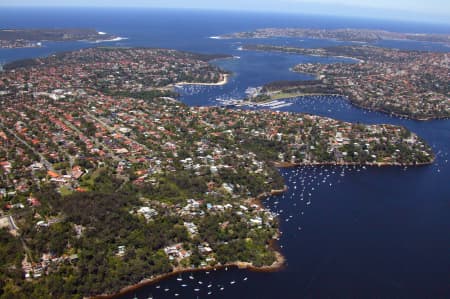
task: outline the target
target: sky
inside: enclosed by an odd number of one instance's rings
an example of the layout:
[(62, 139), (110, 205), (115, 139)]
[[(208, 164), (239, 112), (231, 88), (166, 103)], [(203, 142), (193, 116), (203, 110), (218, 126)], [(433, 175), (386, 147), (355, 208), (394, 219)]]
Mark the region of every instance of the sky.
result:
[(15, 6), (53, 7), (68, 6), (91, 7), (140, 7), (163, 8), (194, 8), (203, 9), (226, 10), (266, 11), (311, 14), (317, 14), (343, 16), (355, 16), (375, 18), (384, 18), (423, 21), (433, 21), (437, 22), (450, 23), (450, 0), (333, 0), (215, 0), (95, 0), (0, 0), (0, 7)]

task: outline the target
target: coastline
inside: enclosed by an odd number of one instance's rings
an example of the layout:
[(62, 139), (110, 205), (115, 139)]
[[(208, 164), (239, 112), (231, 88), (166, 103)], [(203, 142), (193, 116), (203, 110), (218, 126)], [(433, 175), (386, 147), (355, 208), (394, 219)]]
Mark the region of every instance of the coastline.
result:
[(361, 59), (349, 56), (337, 55), (338, 56), (331, 55), (311, 54), (302, 53), (293, 51), (289, 51), (284, 49), (252, 49), (246, 48), (245, 44), (241, 49), (242, 50), (251, 51), (270, 52), (274, 52), (290, 54), (306, 56), (319, 57), (332, 57), (346, 59), (352, 60), (356, 62), (357, 63), (364, 63), (365, 61)]
[(111, 42), (117, 42), (129, 39), (126, 37), (113, 37), (110, 39), (103, 39), (95, 40), (89, 39), (60, 41), (42, 40), (41, 40), (37, 42), (31, 42), (34, 44), (27, 46), (11, 46), (13, 47), (0, 46), (0, 49), (17, 49), (36, 48), (40, 48), (44, 47), (44, 42), (61, 42), (61, 43), (74, 41), (75, 42), (82, 42), (86, 43), (97, 44)]
[[(115, 294), (103, 294), (89, 297), (85, 297), (85, 299), (113, 299), (135, 291), (145, 286), (152, 285), (177, 275), (190, 272), (216, 271), (233, 267), (244, 270), (248, 270), (254, 272), (275, 272), (283, 270), (285, 268), (286, 260), (277, 245), (277, 240), (280, 236), (280, 231), (278, 230), (276, 235), (269, 241), (269, 246), (273, 251), (275, 255), (275, 260), (273, 264), (259, 267), (254, 266), (253, 264), (249, 262), (237, 261), (225, 264), (220, 264), (212, 266), (207, 266), (195, 268), (174, 267), (172, 272), (156, 275), (150, 278), (144, 279), (137, 283), (123, 288)], [(360, 165), (384, 167), (401, 166), (423, 166), (432, 164), (435, 160), (434, 156), (431, 162), (415, 163), (409, 163), (371, 162), (366, 163), (352, 162), (314, 162), (302, 163), (280, 162), (273, 162), (273, 165), (278, 168), (290, 168), (302, 166), (343, 165)], [(262, 200), (270, 196), (282, 194), (287, 191), (288, 187), (285, 185), (283, 189), (274, 189), (270, 191), (264, 192), (253, 198), (248, 199), (253, 203), (262, 208), (267, 208), (263, 205)]]
[[(275, 255), (275, 260), (272, 264), (259, 267), (253, 265), (252, 263), (248, 262), (237, 261), (225, 264), (220, 264), (212, 266), (208, 266), (195, 268), (174, 267), (172, 272), (157, 275), (150, 278), (144, 279), (137, 283), (123, 288), (119, 292), (112, 294), (104, 294), (87, 297), (83, 297), (86, 299), (113, 299), (132, 292), (143, 287), (155, 284), (159, 282), (180, 274), (192, 272), (216, 271), (233, 267), (244, 270), (248, 270), (254, 272), (275, 272), (283, 270), (287, 259), (283, 256), (278, 247), (276, 238), (280, 237), (280, 233), (279, 229), (277, 233), (269, 242), (269, 246), (273, 251)], [(281, 194), (288, 190), (286, 185), (284, 188), (279, 190), (272, 190), (261, 194), (254, 198), (249, 198), (252, 202), (263, 208), (265, 208), (262, 202), (263, 199), (269, 196)]]
[(190, 85), (209, 86), (222, 86), (227, 84), (229, 80), (230, 74), (221, 73), (221, 80), (215, 83), (209, 83), (191, 82), (180, 82), (175, 84), (171, 84), (166, 87), (182, 86), (185, 85)]
[[(171, 272), (157, 275), (142, 280), (136, 284), (124, 287), (119, 292), (112, 294), (105, 294), (87, 297), (91, 299), (110, 299), (119, 297), (137, 290), (143, 287), (152, 285), (177, 275), (185, 273), (211, 271), (217, 271), (226, 268), (233, 268), (243, 269), (255, 272), (274, 272), (282, 270), (285, 266), (286, 260), (278, 248), (276, 238), (280, 236), (280, 230), (269, 242), (269, 246), (275, 255), (275, 261), (270, 265), (258, 267), (249, 262), (238, 261), (210, 266), (198, 267), (194, 268), (188, 267), (174, 267)], [(403, 163), (381, 162), (367, 162), (363, 163), (357, 162), (315, 162), (301, 163), (279, 162), (273, 162), (273, 165), (278, 168), (286, 168), (302, 166), (340, 165), (360, 165), (384, 167), (391, 166), (419, 166), (432, 164), (435, 159), (429, 162), (417, 163)], [(231, 74), (221, 74), (220, 80), (215, 83), (183, 82), (168, 85), (167, 87), (171, 87), (187, 85), (212, 86), (222, 86), (227, 84)], [(262, 202), (263, 199), (273, 195), (277, 195), (286, 192), (287, 186), (279, 190), (272, 190), (261, 194), (254, 198), (248, 199), (262, 208), (266, 209)], [(295, 97), (307, 96), (308, 94), (296, 95)], [(355, 59), (350, 57), (340, 57), (344, 58)], [(346, 97), (353, 105), (354, 103)], [(314, 95), (321, 95), (320, 93)], [(359, 108), (368, 109), (364, 107)]]
[(450, 119), (450, 115), (449, 117), (442, 116), (442, 117), (435, 116), (421, 117), (423, 118), (414, 117), (405, 114), (401, 114), (387, 110), (383, 108), (374, 108), (364, 107), (364, 106), (357, 103), (350, 98), (344, 95), (340, 95), (346, 98), (352, 105), (358, 108), (363, 109), (370, 111), (374, 111), (394, 116), (399, 118), (403, 118), (418, 121), (426, 121), (439, 120), (443, 120)]
[[(376, 108), (366, 107), (355, 102), (350, 98), (344, 95), (336, 94), (342, 96), (346, 97), (350, 102), (354, 106), (359, 108), (371, 111), (375, 111), (394, 116), (401, 118), (403, 118), (420, 121), (441, 120), (450, 119), (450, 116), (434, 116), (418, 117), (414, 117), (410, 115), (393, 112), (383, 108)], [(305, 54), (283, 50), (284, 49), (267, 49), (269, 50), (261, 49), (248, 49), (245, 45), (240, 49), (249, 51), (272, 52), (278, 52), (290, 54), (305, 55)], [(366, 62), (364, 60), (349, 56), (337, 55), (338, 56), (329, 55), (311, 54), (307, 54), (307, 56), (324, 57), (333, 57), (345, 59), (349, 59), (354, 61), (358, 64)], [(295, 66), (290, 69), (291, 71), (315, 76), (316, 80), (319, 80), (320, 74), (307, 73), (296, 71)], [(283, 99), (295, 98), (294, 97), (280, 98), (280, 100)], [(318, 93), (317, 95), (330, 95), (325, 93), (323, 94)], [(305, 94), (306, 97), (309, 94)]]
[[(110, 39), (98, 40), (91, 41), (89, 40), (85, 40), (87, 42), (92, 43), (99, 44), (97, 43), (111, 42), (115, 42), (129, 39), (126, 37), (114, 37)], [(85, 41), (83, 40), (81, 40), (81, 41)]]
[(244, 269), (255, 272), (275, 272), (283, 269), (285, 263), (285, 259), (283, 255), (277, 251), (275, 251), (276, 260), (273, 264), (269, 266), (255, 267), (251, 263), (243, 262), (237, 262), (229, 263), (221, 265), (213, 266), (209, 266), (197, 268), (174, 268), (173, 272), (157, 275), (151, 278), (145, 279), (136, 284), (129, 286), (125, 287), (118, 292), (114, 294), (104, 294), (95, 296), (87, 297), (83, 297), (86, 299), (113, 299), (119, 297), (137, 290), (143, 287), (155, 284), (159, 282), (178, 275), (185, 273), (199, 272), (212, 271), (216, 271), (221, 270), (227, 268), (233, 268)]
[(392, 167), (396, 167), (394, 166), (401, 167), (408, 166), (412, 167), (417, 166), (417, 167), (429, 165), (433, 164), (435, 160), (435, 156), (431, 161), (427, 162), (412, 163), (384, 162), (367, 162), (363, 163), (359, 162), (313, 162), (303, 163), (281, 162), (273, 162), (273, 165), (278, 168), (290, 168), (302, 166), (363, 166)]
[[(420, 117), (422, 118), (414, 117), (409, 115), (396, 113), (382, 108), (366, 107), (357, 103), (349, 97), (343, 94), (335, 93), (304, 93), (301, 95), (297, 94), (290, 97), (283, 97), (276, 100), (284, 100), (284, 99), (288, 100), (294, 98), (300, 97), (315, 96), (339, 96), (344, 98), (352, 105), (357, 108), (369, 111), (373, 111), (394, 116), (399, 118), (408, 119), (416, 121), (426, 121), (441, 120), (445, 120), (450, 119), (450, 116), (447, 117), (443, 116), (442, 117), (436, 116)], [(317, 74), (308, 74), (311, 75), (316, 75), (316, 78), (318, 78)], [(265, 102), (261, 102), (257, 104), (264, 103)], [(309, 73), (304, 73), (307, 74)]]

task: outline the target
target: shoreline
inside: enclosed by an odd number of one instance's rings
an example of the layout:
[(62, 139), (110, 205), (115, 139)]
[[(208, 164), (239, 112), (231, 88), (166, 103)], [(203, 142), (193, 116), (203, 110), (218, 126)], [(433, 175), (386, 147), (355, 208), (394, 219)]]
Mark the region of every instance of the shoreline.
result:
[[(283, 270), (286, 264), (286, 259), (281, 252), (277, 244), (277, 239), (281, 235), (278, 227), (277, 234), (273, 236), (268, 245), (275, 255), (275, 261), (270, 265), (258, 267), (249, 262), (237, 261), (225, 264), (220, 264), (212, 266), (207, 266), (195, 268), (189, 268), (175, 267), (172, 272), (160, 274), (150, 278), (144, 279), (137, 283), (123, 288), (116, 293), (112, 294), (104, 294), (87, 297), (84, 299), (114, 299), (137, 290), (143, 287), (152, 285), (177, 275), (185, 273), (195, 272), (216, 271), (224, 269), (228, 267), (255, 272), (275, 272)], [(434, 163), (435, 156), (432, 161), (419, 163), (408, 163), (370, 162), (366, 163), (352, 162), (314, 162), (302, 163), (280, 162), (272, 162), (276, 168), (292, 168), (302, 166), (334, 166), (338, 165), (342, 166), (351, 165), (387, 167), (398, 166), (424, 166)], [(288, 188), (285, 184), (283, 189), (273, 189), (270, 191), (264, 192), (253, 198), (248, 198), (251, 202), (266, 210), (262, 200), (268, 197), (281, 194), (287, 191)]]
[(243, 270), (248, 270), (254, 272), (275, 272), (280, 270), (284, 268), (285, 260), (284, 256), (276, 250), (275, 252), (276, 260), (273, 264), (269, 266), (255, 267), (251, 263), (245, 262), (235, 262), (229, 263), (222, 265), (212, 266), (208, 266), (197, 268), (174, 268), (173, 272), (161, 274), (148, 279), (144, 279), (136, 284), (129, 286), (125, 287), (118, 292), (114, 294), (105, 294), (88, 297), (83, 297), (86, 299), (113, 299), (123, 295), (128, 294), (139, 289), (143, 287), (152, 285), (172, 277), (185, 273), (199, 272), (212, 271), (218, 271), (227, 268), (235, 268)]
[(336, 56), (331, 55), (311, 54), (302, 53), (293, 51), (289, 51), (284, 49), (252, 49), (246, 48), (245, 44), (244, 46), (240, 48), (243, 50), (250, 51), (270, 52), (274, 52), (290, 54), (305, 56), (319, 57), (334, 58), (332, 57), (346, 59), (355, 61), (357, 63), (364, 63), (365, 61), (361, 59), (349, 56), (340, 55)]
[(420, 118), (416, 118), (408, 115), (401, 114), (389, 111), (382, 108), (374, 108), (366, 107), (357, 103), (347, 96), (342, 94), (334, 93), (306, 93), (296, 94), (294, 93), (290, 96), (282, 97), (265, 101), (260, 102), (256, 102), (246, 101), (241, 104), (248, 105), (259, 105), (271, 102), (271, 101), (286, 100), (291, 100), (297, 98), (312, 96), (334, 96), (343, 97), (347, 101), (353, 106), (360, 109), (370, 112), (377, 112), (396, 117), (402, 119), (406, 119), (423, 122), (430, 121), (446, 120), (450, 119), (450, 116), (446, 117), (446, 116), (439, 117), (435, 116), (435, 117), (432, 116)]
[[(418, 117), (414, 117), (410, 115), (393, 112), (383, 108), (374, 108), (366, 107), (355, 102), (350, 98), (345, 95), (339, 95), (347, 98), (353, 106), (366, 110), (379, 112), (397, 117), (402, 118), (419, 121), (442, 120), (450, 119), (450, 116), (434, 116)], [(366, 62), (361, 59), (349, 56), (339, 55), (335, 56), (331, 55), (309, 54), (305, 54), (294, 52), (288, 51), (284, 49), (249, 49), (244, 45), (241, 49), (248, 51), (273, 52), (279, 52), (289, 54), (294, 54), (307, 56), (324, 57), (334, 57), (338, 58), (354, 60), (358, 64)], [(316, 74), (306, 73), (295, 70), (295, 66), (290, 69), (294, 72), (312, 75), (316, 76), (316, 80), (319, 79), (320, 74)], [(325, 93), (321, 94), (315, 95), (330, 95)], [(287, 99), (296, 97), (288, 97)], [(283, 97), (279, 100), (284, 99)]]
[[(303, 97), (312, 96), (337, 96), (345, 98), (350, 104), (357, 108), (371, 112), (377, 112), (392, 116), (403, 119), (407, 119), (415, 121), (421, 121), (421, 122), (437, 120), (446, 120), (450, 119), (450, 116), (433, 116), (423, 117), (419, 118), (404, 114), (401, 114), (387, 110), (382, 108), (366, 107), (357, 103), (349, 97), (343, 94), (335, 93), (304, 93), (301, 95), (297, 95), (289, 97), (285, 97), (276, 99), (277, 100), (287, 100), (299, 97), (299, 98)], [(258, 105), (265, 102), (256, 102)], [(310, 75), (316, 75), (317, 78), (317, 74), (309, 74)], [(307, 74), (309, 73), (305, 73), (303, 74)], [(293, 70), (296, 72), (298, 71)]]
[(413, 117), (409, 115), (400, 114), (395, 112), (390, 111), (383, 108), (374, 108), (364, 107), (364, 106), (357, 103), (347, 96), (343, 95), (339, 95), (345, 97), (352, 105), (358, 108), (370, 111), (380, 112), (381, 113), (386, 114), (397, 117), (398, 118), (402, 118), (417, 121), (426, 121), (441, 120), (445, 120), (450, 119), (450, 116), (447, 117), (443, 116), (440, 117), (436, 116), (431, 116), (419, 118)]
[(287, 162), (273, 162), (273, 165), (278, 168), (290, 168), (304, 166), (365, 166), (376, 167), (374, 166), (381, 167), (406, 167), (404, 166), (417, 167), (430, 165), (435, 162), (435, 156), (431, 161), (427, 162), (411, 163), (385, 162), (363, 162), (365, 163), (357, 162), (311, 162), (305, 163), (301, 162), (297, 163)]
[(191, 82), (181, 82), (173, 84), (168, 85), (167, 87), (171, 87), (189, 85), (210, 86), (222, 86), (227, 84), (229, 80), (230, 74), (221, 73), (221, 80), (215, 83), (209, 83)]
[[(268, 245), (275, 255), (275, 260), (272, 264), (259, 267), (253, 265), (252, 263), (248, 262), (237, 261), (225, 264), (220, 264), (212, 266), (207, 266), (195, 268), (189, 268), (175, 267), (172, 272), (160, 274), (150, 278), (144, 279), (137, 283), (123, 288), (116, 293), (112, 294), (104, 294), (87, 297), (83, 297), (86, 299), (113, 299), (137, 290), (143, 287), (152, 285), (177, 275), (185, 273), (194, 272), (216, 271), (224, 269), (228, 267), (255, 272), (275, 272), (283, 270), (286, 263), (286, 259), (280, 251), (278, 247), (276, 238), (280, 237), (280, 231), (278, 230), (276, 235), (273, 236)], [(281, 194), (288, 190), (286, 184), (283, 189), (277, 190), (273, 190), (260, 194), (254, 198), (249, 198), (252, 202), (265, 209), (266, 209), (261, 200), (269, 196)]]

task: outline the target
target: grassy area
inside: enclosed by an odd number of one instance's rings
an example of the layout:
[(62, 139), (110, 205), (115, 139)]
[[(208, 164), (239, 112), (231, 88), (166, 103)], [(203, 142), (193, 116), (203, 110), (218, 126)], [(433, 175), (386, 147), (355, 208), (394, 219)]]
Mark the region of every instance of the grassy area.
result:
[(60, 191), (60, 193), (63, 197), (71, 195), (73, 192), (74, 191), (65, 186), (62, 186), (59, 191)]
[(107, 169), (104, 168), (98, 168), (93, 172), (89, 174), (84, 175), (80, 183), (80, 187), (81, 187), (89, 191), (92, 190), (95, 184), (95, 180)]
[(305, 95), (306, 94), (300, 93), (290, 93), (280, 92), (282, 93), (277, 93), (273, 94), (270, 96), (271, 100), (277, 100), (282, 99), (293, 98)]
[(295, 92), (291, 93), (281, 92), (280, 93), (276, 93), (271, 95), (270, 98), (271, 100), (275, 100), (292, 98), (304, 96), (315, 95), (320, 95), (322, 94), (314, 93), (309, 93)]

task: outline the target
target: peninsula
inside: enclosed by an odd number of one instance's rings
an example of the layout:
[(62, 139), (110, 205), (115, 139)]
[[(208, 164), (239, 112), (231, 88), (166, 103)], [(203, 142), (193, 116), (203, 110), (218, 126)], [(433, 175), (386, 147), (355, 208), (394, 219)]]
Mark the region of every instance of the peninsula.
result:
[(355, 106), (419, 120), (437, 119), (450, 117), (450, 77), (448, 76), (450, 68), (450, 54), (418, 51), (408, 51), (370, 46), (342, 46), (322, 48), (302, 48), (268, 45), (245, 45), (242, 49), (262, 51), (278, 51), (295, 54), (352, 58), (355, 62), (349, 63), (313, 64), (309, 63), (296, 65), (293, 70), (297, 72), (306, 73), (314, 75), (316, 79), (308, 81), (280, 82), (268, 84), (262, 89), (263, 93), (255, 98), (259, 100), (306, 95), (311, 94), (339, 94), (347, 97)]
[(0, 48), (21, 48), (40, 47), (44, 41), (88, 41), (92, 42), (105, 41), (119, 39), (115, 36), (107, 33), (97, 31), (93, 29), (86, 29), (68, 28), (66, 29), (0, 29)]
[(228, 39), (262, 39), (279, 37), (300, 38), (325, 39), (332, 39), (341, 41), (356, 42), (365, 42), (369, 43), (384, 40), (407, 40), (450, 44), (450, 35), (446, 34), (434, 34), (412, 33), (408, 33), (392, 32), (383, 30), (363, 29), (352, 29), (348, 28), (342, 29), (319, 29), (297, 28), (265, 28), (247, 32), (240, 32), (222, 35), (215, 38)]
[(420, 137), (404, 128), (396, 126), (354, 124), (314, 115), (267, 111), (231, 110), (215, 107), (189, 107), (172, 98), (166, 86), (182, 82), (218, 83), (226, 73), (207, 62), (212, 56), (161, 49), (95, 48), (80, 50), (9, 65), (0, 75), (0, 184), (1, 216), (0, 285), (2, 298), (76, 298), (117, 293), (128, 286), (158, 279), (167, 274), (183, 271), (233, 265), (264, 269), (278, 268), (283, 260), (270, 244), (278, 237), (278, 215), (260, 205), (258, 198), (284, 188), (284, 182), (275, 165), (353, 164), (368, 165), (421, 165), (434, 161), (433, 151)]

